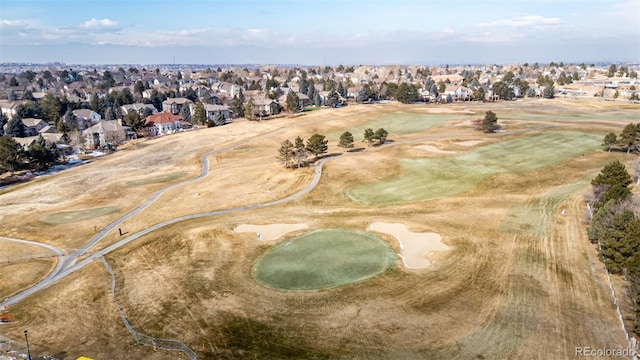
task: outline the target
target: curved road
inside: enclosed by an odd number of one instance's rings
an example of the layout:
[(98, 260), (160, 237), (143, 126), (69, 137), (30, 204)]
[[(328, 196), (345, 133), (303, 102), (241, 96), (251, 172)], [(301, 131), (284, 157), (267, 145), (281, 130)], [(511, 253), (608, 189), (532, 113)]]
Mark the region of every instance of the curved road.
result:
[[(339, 156), (356, 155), (360, 153), (374, 151), (393, 146), (429, 140), (436, 140), (442, 136), (431, 136), (388, 143), (375, 147), (367, 148), (362, 151), (331, 156), (322, 159), (316, 163), (313, 179), (309, 184), (299, 191), (284, 198), (263, 203), (182, 216), (156, 224), (133, 234), (89, 256), (81, 261), (77, 261), (78, 258), (87, 253), (88, 249), (104, 238), (108, 233), (122, 223), (144, 210), (166, 192), (172, 189), (201, 179), (208, 175), (209, 169), (209, 156), (228, 151), (247, 144), (259, 139), (283, 132), (290, 128), (316, 122), (315, 120), (307, 122), (289, 125), (274, 131), (270, 131), (205, 154), (201, 156), (202, 169), (200, 175), (158, 190), (140, 205), (105, 227), (88, 241), (85, 245), (73, 253), (67, 256), (60, 252), (60, 260), (54, 270), (40, 282), (24, 291), (6, 299), (0, 306), (14, 304), (43, 289), (105, 255), (151, 232), (178, 222), (206, 217), (232, 213), (277, 205), (292, 201), (311, 191), (318, 184), (321, 177), (324, 163), (329, 160)], [(0, 240), (9, 240), (42, 246), (58, 253), (58, 249), (49, 245), (22, 240), (5, 238), (0, 237)], [(535, 131), (544, 127), (519, 130), (516, 132)]]

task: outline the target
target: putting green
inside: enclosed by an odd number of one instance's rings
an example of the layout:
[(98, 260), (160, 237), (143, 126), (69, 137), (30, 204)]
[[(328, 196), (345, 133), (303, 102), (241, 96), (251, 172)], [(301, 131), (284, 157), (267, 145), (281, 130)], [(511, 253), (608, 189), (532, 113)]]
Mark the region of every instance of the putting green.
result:
[(146, 178), (137, 180), (129, 181), (125, 184), (131, 187), (135, 186), (146, 185), (150, 184), (168, 182), (180, 178), (186, 175), (186, 173), (176, 172), (177, 173), (172, 173), (151, 177)]
[(67, 224), (90, 219), (110, 214), (119, 211), (119, 207), (115, 206), (109, 206), (103, 207), (90, 209), (70, 211), (61, 212), (53, 213), (46, 215), (40, 220), (45, 223), (54, 225), (59, 224)]
[(326, 289), (362, 281), (380, 274), (392, 267), (395, 261), (395, 253), (380, 238), (373, 234), (360, 231), (336, 229), (329, 229), (312, 232), (284, 242), (274, 247), (257, 260), (253, 268), (254, 277), (260, 282), (272, 288), (288, 291), (302, 291)]
[(577, 132), (548, 132), (540, 134), (497, 143), (485, 146), (456, 157), (425, 159), (401, 159), (402, 176), (391, 180), (357, 187), (347, 192), (347, 196), (354, 201), (366, 203), (392, 203), (423, 200), (438, 197), (455, 195), (467, 191), (484, 179), (494, 174), (522, 172), (554, 165), (564, 160), (600, 149), (602, 136)]

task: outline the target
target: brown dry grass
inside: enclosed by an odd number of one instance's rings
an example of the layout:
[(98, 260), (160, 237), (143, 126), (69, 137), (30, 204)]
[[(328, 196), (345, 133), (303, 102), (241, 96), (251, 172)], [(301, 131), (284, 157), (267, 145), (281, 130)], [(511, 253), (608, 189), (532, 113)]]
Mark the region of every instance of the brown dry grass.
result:
[[(575, 192), (556, 207), (544, 207), (551, 219), (549, 228), (536, 233), (500, 231), (509, 209), (538, 200), (563, 185), (576, 183), (614, 158), (628, 160), (626, 154), (598, 152), (571, 159), (555, 166), (517, 174), (502, 174), (490, 177), (463, 195), (420, 202), (373, 206), (349, 202), (344, 191), (364, 183), (384, 180), (399, 174), (398, 158), (447, 155), (417, 153), (414, 145), (430, 144), (459, 153), (475, 149), (454, 143), (485, 138), (468, 126), (457, 126), (451, 121), (423, 132), (390, 138), (396, 141), (422, 139), (414, 143), (341, 157), (328, 162), (320, 184), (312, 192), (288, 204), (176, 224), (146, 236), (108, 256), (118, 275), (119, 298), (133, 327), (152, 336), (180, 339), (199, 352), (199, 358), (546, 358), (572, 358), (575, 346), (626, 347), (594, 248), (585, 238), (581, 194)], [(284, 139), (331, 131), (362, 123), (375, 114), (399, 110), (425, 112), (424, 106), (351, 106), (339, 110), (315, 111), (302, 117), (259, 123), (239, 122), (230, 126), (158, 139), (79, 168), (0, 194), (0, 200), (8, 204), (0, 226), (0, 235), (45, 240), (59, 246), (78, 246), (90, 236), (94, 223), (46, 226), (36, 220), (47, 213), (99, 205), (117, 205), (125, 212), (163, 184), (132, 188), (120, 186), (127, 181), (168, 172), (198, 173), (197, 155), (236, 141), (293, 124), (299, 125), (212, 158), (210, 177), (166, 194), (125, 226), (131, 232), (170, 217), (281, 198), (303, 187), (310, 180), (310, 169), (284, 171), (275, 158), (277, 145)], [(310, 230), (335, 227), (363, 229), (373, 221), (399, 222), (416, 232), (438, 232), (453, 250), (437, 257), (436, 265), (424, 271), (391, 270), (382, 276), (358, 284), (324, 291), (290, 294), (263, 287), (251, 278), (252, 263), (271, 245), (256, 241), (255, 234), (230, 232), (242, 223), (308, 223)], [(109, 277), (98, 262), (16, 306), (19, 322), (3, 330), (17, 339), (23, 326), (37, 326), (50, 353), (62, 349), (70, 356), (82, 354), (99, 358), (169, 358), (174, 356), (137, 348), (119, 321), (108, 296)], [(488, 104), (453, 104), (440, 110), (448, 112), (471, 110), (478, 115), (490, 109), (506, 120), (507, 130), (548, 127), (597, 133), (618, 132), (625, 123), (617, 118), (637, 113), (637, 106), (561, 99), (549, 102), (530, 101)], [(572, 119), (570, 114), (606, 111), (605, 118), (596, 120)], [(508, 120), (529, 113), (548, 113), (548, 119)], [(476, 147), (524, 135), (515, 133), (489, 139)], [(382, 235), (396, 251), (398, 244), (392, 237)], [(98, 186), (91, 186), (90, 178), (101, 176)], [(329, 152), (342, 152), (332, 142)], [(189, 155), (171, 155), (173, 149)], [(101, 227), (111, 219), (98, 219)]]

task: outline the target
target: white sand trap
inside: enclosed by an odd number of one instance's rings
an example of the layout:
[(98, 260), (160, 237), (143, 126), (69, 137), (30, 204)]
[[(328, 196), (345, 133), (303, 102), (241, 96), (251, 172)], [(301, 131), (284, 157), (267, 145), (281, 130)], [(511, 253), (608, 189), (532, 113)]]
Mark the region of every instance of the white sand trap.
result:
[(454, 144), (458, 145), (463, 146), (469, 147), (474, 146), (485, 141), (481, 140), (468, 140), (470, 141), (455, 142)]
[(455, 151), (451, 151), (443, 150), (440, 149), (435, 146), (431, 145), (418, 145), (420, 146), (416, 146), (415, 148), (423, 150), (430, 152), (437, 153), (446, 154), (450, 154), (455, 153)]
[(233, 229), (234, 232), (242, 233), (243, 232), (251, 232), (256, 233), (258, 240), (267, 241), (274, 240), (279, 238), (290, 232), (294, 231), (308, 228), (307, 224), (298, 223), (300, 224), (278, 224), (260, 225), (242, 224)]
[(427, 258), (431, 252), (440, 251), (445, 251), (450, 248), (442, 242), (442, 237), (436, 233), (417, 233), (409, 231), (404, 224), (396, 223), (375, 222), (370, 225), (370, 229), (376, 231), (388, 234), (393, 236), (398, 240), (401, 250), (400, 256), (403, 260), (404, 266), (411, 269), (420, 269), (428, 267), (432, 262)]

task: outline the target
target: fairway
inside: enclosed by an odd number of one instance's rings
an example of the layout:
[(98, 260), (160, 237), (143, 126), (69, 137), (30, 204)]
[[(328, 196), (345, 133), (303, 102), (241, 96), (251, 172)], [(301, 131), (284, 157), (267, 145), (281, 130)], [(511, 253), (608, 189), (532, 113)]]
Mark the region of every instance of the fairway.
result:
[(53, 225), (60, 224), (66, 224), (91, 219), (102, 216), (117, 212), (119, 211), (119, 207), (115, 206), (108, 206), (104, 207), (90, 209), (71, 211), (53, 213), (46, 215), (42, 218), (42, 222)]
[(472, 115), (460, 114), (455, 115), (427, 114), (399, 111), (390, 113), (379, 115), (364, 123), (355, 127), (351, 127), (328, 133), (327, 137), (333, 139), (337, 139), (343, 132), (348, 131), (352, 133), (357, 141), (362, 140), (361, 138), (365, 129), (370, 128), (374, 130), (383, 128), (394, 136), (409, 134), (427, 129), (441, 124), (450, 120), (463, 120), (468, 118), (472, 118)]
[(422, 200), (444, 196), (456, 195), (467, 191), (487, 177), (495, 174), (527, 171), (553, 165), (570, 158), (592, 152), (600, 148), (601, 137), (589, 134), (576, 132), (550, 132), (484, 146), (461, 156), (431, 159), (401, 159), (401, 163), (403, 176), (389, 181), (362, 186), (347, 192), (347, 196), (353, 201), (367, 203), (393, 203)]
[(137, 180), (129, 181), (125, 184), (128, 186), (136, 186), (167, 182), (178, 179), (185, 176), (187, 174), (180, 172), (175, 172), (177, 173), (172, 173), (151, 177), (141, 179)]
[(373, 234), (350, 230), (332, 229), (312, 232), (285, 242), (274, 247), (261, 257), (254, 266), (253, 272), (256, 279), (263, 284), (276, 289), (290, 291), (320, 290), (362, 281), (382, 273), (394, 264), (395, 256), (392, 250), (379, 238)]

